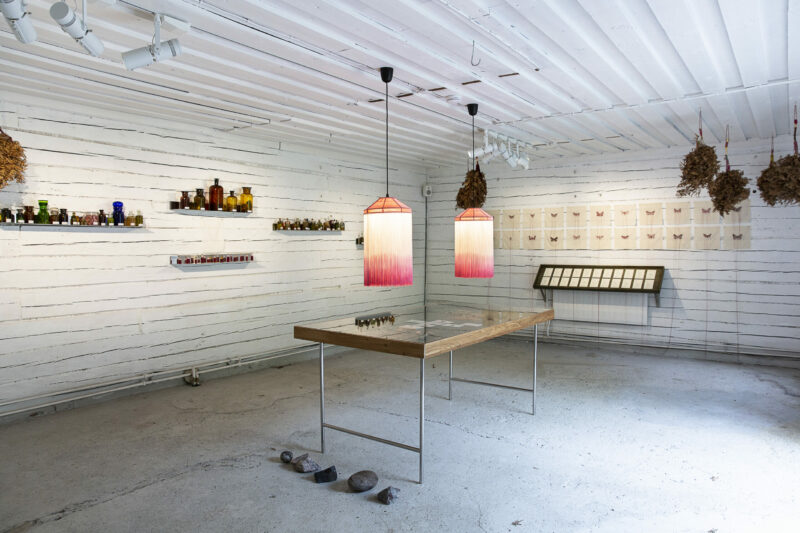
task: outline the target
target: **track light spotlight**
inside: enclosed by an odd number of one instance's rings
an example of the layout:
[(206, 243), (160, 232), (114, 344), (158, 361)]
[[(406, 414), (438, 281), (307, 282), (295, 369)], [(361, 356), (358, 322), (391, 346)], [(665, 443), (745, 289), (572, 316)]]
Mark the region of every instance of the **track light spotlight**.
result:
[[(96, 57), (102, 54), (104, 50), (104, 46), (101, 40), (92, 33), (87, 27), (85, 23), (65, 2), (61, 1), (52, 5), (50, 9), (50, 15), (61, 27), (66, 33), (72, 37), (91, 55)], [(86, 17), (86, 0), (83, 0), (84, 12), (84, 20)]]
[(519, 156), (518, 161), (518, 165), (524, 169), (527, 170), (529, 169), (529, 165), (530, 161), (528, 156), (527, 153), (523, 152), (523, 154)]
[(157, 13), (154, 17), (154, 24), (155, 30), (153, 44), (125, 52), (122, 55), (123, 62), (128, 70), (133, 70), (138, 68), (145, 67), (157, 62), (161, 62), (178, 56), (182, 53), (182, 49), (178, 39), (172, 39), (161, 42), (160, 37), (161, 17), (163, 16)]
[(516, 149), (516, 155), (512, 153), (509, 151), (510, 156), (506, 158), (506, 161), (512, 169), (516, 168), (519, 157), (519, 145), (517, 142)]
[(0, 0), (0, 10), (17, 39), (21, 42), (26, 44), (36, 41), (37, 34), (31, 20), (30, 13), (25, 11), (25, 4), (20, 0)]

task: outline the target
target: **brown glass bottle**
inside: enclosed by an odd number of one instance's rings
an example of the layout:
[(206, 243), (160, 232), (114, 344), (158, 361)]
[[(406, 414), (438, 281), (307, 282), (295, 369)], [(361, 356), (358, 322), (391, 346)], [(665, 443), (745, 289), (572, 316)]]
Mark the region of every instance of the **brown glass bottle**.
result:
[(230, 191), (230, 196), (225, 199), (224, 207), (224, 211), (229, 212), (237, 210), (237, 198), (234, 191)]
[(191, 202), (189, 195), (189, 191), (182, 191), (179, 203), (179, 208), (182, 209), (190, 209), (192, 203)]
[(196, 194), (193, 200), (192, 209), (195, 210), (205, 210), (205, 201), (204, 190), (201, 188), (196, 189)]
[(209, 210), (213, 211), (222, 210), (225, 201), (224, 194), (224, 190), (219, 184), (219, 179), (214, 178), (214, 185), (210, 186), (209, 191), (209, 196), (208, 200), (209, 206)]

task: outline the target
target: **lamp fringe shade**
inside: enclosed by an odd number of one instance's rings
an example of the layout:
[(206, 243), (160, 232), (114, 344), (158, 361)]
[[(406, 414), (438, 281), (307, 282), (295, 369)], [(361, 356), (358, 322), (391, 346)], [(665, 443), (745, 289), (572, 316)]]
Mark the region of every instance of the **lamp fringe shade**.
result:
[(389, 196), (380, 198), (364, 211), (364, 286), (405, 286), (413, 284), (412, 227), (412, 214), (410, 208), (395, 198)]
[(455, 276), (463, 278), (492, 278), (494, 273), (493, 236), (493, 217), (480, 208), (469, 208), (455, 218)]

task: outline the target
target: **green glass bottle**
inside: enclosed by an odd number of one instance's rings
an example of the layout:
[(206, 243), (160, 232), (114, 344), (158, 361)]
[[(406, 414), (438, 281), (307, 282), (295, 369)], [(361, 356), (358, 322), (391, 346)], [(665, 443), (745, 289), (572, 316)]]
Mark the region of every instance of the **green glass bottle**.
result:
[(35, 223), (40, 224), (50, 224), (50, 219), (49, 212), (47, 207), (49, 202), (46, 200), (39, 200), (39, 211), (36, 216)]

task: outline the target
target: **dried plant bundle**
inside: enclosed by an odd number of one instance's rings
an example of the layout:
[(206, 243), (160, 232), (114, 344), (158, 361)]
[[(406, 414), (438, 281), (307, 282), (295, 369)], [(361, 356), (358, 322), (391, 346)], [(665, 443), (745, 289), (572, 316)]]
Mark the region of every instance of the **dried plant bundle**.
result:
[(716, 153), (715, 148), (704, 143), (701, 138), (697, 138), (695, 149), (688, 153), (683, 160), (681, 164), (681, 180), (678, 186), (677, 196), (691, 196), (700, 194), (702, 190), (708, 188), (719, 170), (719, 164)]
[(709, 184), (708, 191), (715, 210), (722, 215), (726, 215), (737, 205), (749, 197), (750, 191), (747, 186), (748, 180), (743, 174), (741, 170), (736, 169), (732, 170), (727, 170), (718, 174), (716, 178)]
[(458, 207), (462, 209), (475, 208), (479, 208), (483, 206), (485, 202), (487, 191), (487, 187), (484, 174), (481, 171), (478, 164), (476, 168), (467, 172), (465, 179), (457, 194), (456, 202)]
[(0, 190), (13, 181), (20, 183), (24, 182), (24, 173), (27, 167), (27, 162), (25, 153), (20, 143), (14, 140), (0, 129)]
[(771, 163), (769, 167), (763, 171), (757, 183), (762, 199), (771, 206), (780, 205), (790, 205), (800, 203), (800, 155), (794, 154), (782, 157), (775, 163)]

